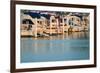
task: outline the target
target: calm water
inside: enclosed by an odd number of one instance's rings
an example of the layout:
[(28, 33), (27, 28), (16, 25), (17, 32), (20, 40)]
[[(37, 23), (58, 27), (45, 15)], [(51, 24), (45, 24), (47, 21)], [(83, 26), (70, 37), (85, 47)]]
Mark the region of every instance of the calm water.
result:
[(75, 32), (73, 33), (66, 33), (63, 35), (54, 36), (43, 38), (21, 38), (21, 61), (22, 63), (27, 62), (40, 62), (55, 61), (60, 61), (75, 60), (85, 60), (89, 59), (89, 33), (87, 32)]

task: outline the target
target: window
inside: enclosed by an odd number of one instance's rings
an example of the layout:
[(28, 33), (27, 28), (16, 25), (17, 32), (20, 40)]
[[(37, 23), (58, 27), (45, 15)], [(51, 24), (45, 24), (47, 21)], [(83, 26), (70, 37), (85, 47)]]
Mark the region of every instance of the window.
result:
[(29, 19), (24, 19), (22, 22), (22, 24), (35, 24)]
[(55, 21), (53, 18), (52, 22), (54, 23)]

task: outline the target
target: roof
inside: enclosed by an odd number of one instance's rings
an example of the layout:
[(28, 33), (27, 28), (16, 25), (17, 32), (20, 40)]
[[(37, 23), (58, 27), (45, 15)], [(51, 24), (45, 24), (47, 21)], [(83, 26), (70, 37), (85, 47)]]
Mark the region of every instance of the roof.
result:
[(40, 18), (42, 16), (46, 18), (46, 19), (50, 19), (50, 15), (46, 14), (42, 14), (34, 12), (25, 12), (24, 14), (30, 15), (32, 18)]
[(74, 12), (76, 13), (72, 13), (72, 16), (76, 16), (80, 18), (82, 21), (82, 17), (85, 16), (89, 16), (89, 13), (80, 13)]

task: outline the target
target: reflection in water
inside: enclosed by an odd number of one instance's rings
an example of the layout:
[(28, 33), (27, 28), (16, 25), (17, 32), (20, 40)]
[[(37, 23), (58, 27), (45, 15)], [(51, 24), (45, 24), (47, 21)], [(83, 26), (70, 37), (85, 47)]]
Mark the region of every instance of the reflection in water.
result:
[(70, 33), (66, 33), (62, 35), (53, 36), (47, 37), (43, 38), (45, 37), (33, 38), (21, 38), (21, 62), (40, 62), (55, 61), (73, 60), (84, 60), (89, 59), (89, 32), (74, 32)]
[(89, 32), (69, 32), (68, 35), (69, 38), (73, 38), (80, 39), (84, 38), (85, 39), (89, 38)]

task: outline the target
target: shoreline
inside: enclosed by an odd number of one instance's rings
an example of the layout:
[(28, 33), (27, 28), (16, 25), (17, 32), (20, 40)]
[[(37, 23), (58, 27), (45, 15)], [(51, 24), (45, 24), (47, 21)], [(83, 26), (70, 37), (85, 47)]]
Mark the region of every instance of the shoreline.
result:
[(33, 35), (21, 35), (21, 38), (29, 38), (27, 37), (31, 38), (48, 38), (52, 36), (57, 36), (62, 35), (63, 36), (65, 34), (70, 34), (75, 33), (86, 32), (90, 32), (88, 31), (74, 31), (70, 32), (65, 32), (61, 34), (57, 33), (59, 34), (56, 33), (54, 34), (43, 33), (49, 36), (47, 36), (38, 34), (37, 37), (36, 37)]

